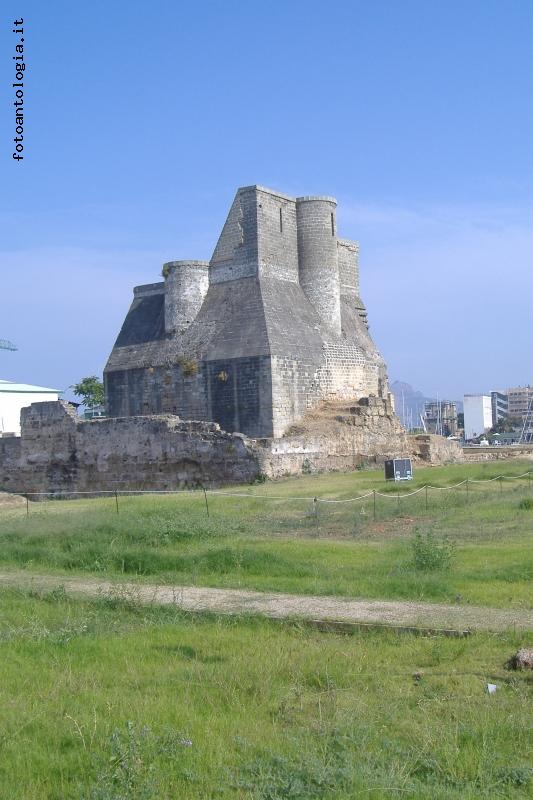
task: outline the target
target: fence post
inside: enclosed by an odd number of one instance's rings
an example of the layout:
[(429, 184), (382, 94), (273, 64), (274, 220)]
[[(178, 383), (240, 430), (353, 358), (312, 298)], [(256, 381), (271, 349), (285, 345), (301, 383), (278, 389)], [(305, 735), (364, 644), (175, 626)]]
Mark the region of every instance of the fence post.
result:
[(209, 517), (210, 516), (208, 503), (207, 492), (204, 486), (203, 488), (204, 496), (206, 509), (207, 517)]
[(502, 486), (503, 480), (503, 476), (499, 476), (500, 493), (503, 489)]
[(532, 472), (528, 471), (528, 488), (531, 489), (531, 473)]
[(373, 493), (373, 518), (375, 522), (376, 520), (376, 491), (374, 488)]
[(467, 477), (466, 482), (466, 489), (467, 499), (468, 501), (469, 493), (469, 480)]
[(26, 514), (28, 518), (29, 516), (29, 498), (27, 493), (26, 495)]
[(313, 508), (315, 520), (316, 527), (317, 531), (317, 536), (318, 534), (319, 527), (318, 508), (318, 501), (317, 497), (313, 497)]
[(428, 486), (426, 483), (425, 488), (425, 506), (426, 512), (428, 509)]
[(118, 516), (119, 512), (118, 495), (118, 494), (117, 490), (115, 488), (115, 493), (114, 491), (115, 497), (116, 513)]
[(400, 513), (400, 491), (398, 490), (397, 498), (398, 504), (398, 513)]

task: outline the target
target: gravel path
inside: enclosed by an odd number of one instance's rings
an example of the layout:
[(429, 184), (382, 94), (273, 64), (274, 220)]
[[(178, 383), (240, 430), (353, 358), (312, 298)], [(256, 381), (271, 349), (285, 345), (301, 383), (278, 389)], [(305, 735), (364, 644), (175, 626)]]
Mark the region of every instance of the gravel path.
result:
[(365, 599), (356, 600), (327, 597), (258, 592), (243, 590), (111, 582), (79, 577), (67, 577), (36, 574), (24, 571), (0, 572), (0, 585), (50, 590), (62, 585), (68, 595), (86, 597), (123, 597), (147, 604), (174, 605), (188, 611), (206, 611), (224, 614), (254, 613), (274, 618), (295, 618), (326, 622), (413, 627), (458, 631), (472, 630), (500, 631), (510, 629), (533, 630), (533, 611), (499, 609), (483, 607)]

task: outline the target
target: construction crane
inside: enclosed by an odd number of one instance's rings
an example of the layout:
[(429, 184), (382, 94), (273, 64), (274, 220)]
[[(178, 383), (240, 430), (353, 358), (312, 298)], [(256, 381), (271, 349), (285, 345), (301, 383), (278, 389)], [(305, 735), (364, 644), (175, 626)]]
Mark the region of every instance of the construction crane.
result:
[(0, 339), (0, 349), (8, 350), (12, 351), (16, 351), (18, 350), (17, 346), (8, 340), (2, 339)]

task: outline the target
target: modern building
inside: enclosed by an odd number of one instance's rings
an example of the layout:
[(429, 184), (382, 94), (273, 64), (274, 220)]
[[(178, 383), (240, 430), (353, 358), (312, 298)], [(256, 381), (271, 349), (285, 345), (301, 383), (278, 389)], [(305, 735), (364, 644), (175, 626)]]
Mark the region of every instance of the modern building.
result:
[(493, 390), (490, 394), (491, 398), (492, 418), (492, 427), (494, 427), (503, 419), (509, 415), (509, 407), (508, 394), (498, 390)]
[(427, 432), (443, 436), (455, 436), (458, 430), (456, 402), (442, 401), (437, 400), (424, 403), (424, 419)]
[(60, 390), (25, 384), (16, 383), (0, 379), (0, 436), (13, 435), (20, 435), (20, 413), (22, 408), (29, 406), (33, 403), (58, 400), (61, 393)]
[(512, 417), (516, 417), (524, 420), (533, 403), (533, 387), (529, 386), (508, 388), (508, 415)]
[(464, 422), (465, 440), (471, 440), (483, 435), (486, 431), (492, 427), (492, 404), (490, 395), (474, 394), (464, 395)]

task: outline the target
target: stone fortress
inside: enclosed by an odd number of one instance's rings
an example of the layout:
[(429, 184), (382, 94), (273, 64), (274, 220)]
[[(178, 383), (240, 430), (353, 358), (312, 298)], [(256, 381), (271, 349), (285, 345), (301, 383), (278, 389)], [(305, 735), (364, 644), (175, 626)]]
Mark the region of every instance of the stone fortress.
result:
[(384, 363), (369, 334), (365, 310), (359, 291), (358, 244), (337, 236), (336, 201), (329, 197), (292, 198), (257, 185), (239, 189), (210, 261), (172, 261), (163, 266), (164, 282), (135, 287), (133, 301), (104, 372), (108, 415), (115, 417), (171, 413), (186, 419), (216, 421), (226, 432), (238, 431), (251, 437), (279, 437), (309, 410), (325, 399), (358, 399), (369, 395), (390, 400)]
[(250, 481), (261, 475), (276, 476), (322, 470), (345, 469), (407, 455), (427, 461), (460, 460), (459, 447), (436, 436), (408, 437), (394, 413), (385, 364), (369, 334), (366, 311), (359, 290), (358, 244), (337, 236), (336, 201), (328, 196), (293, 198), (255, 185), (238, 190), (210, 262), (184, 259), (163, 266), (164, 281), (136, 287), (132, 303), (104, 371), (107, 418), (82, 420), (65, 401), (37, 403), (21, 412), (22, 437), (0, 438), (0, 488), (21, 492), (104, 491), (124, 489), (168, 489)]

